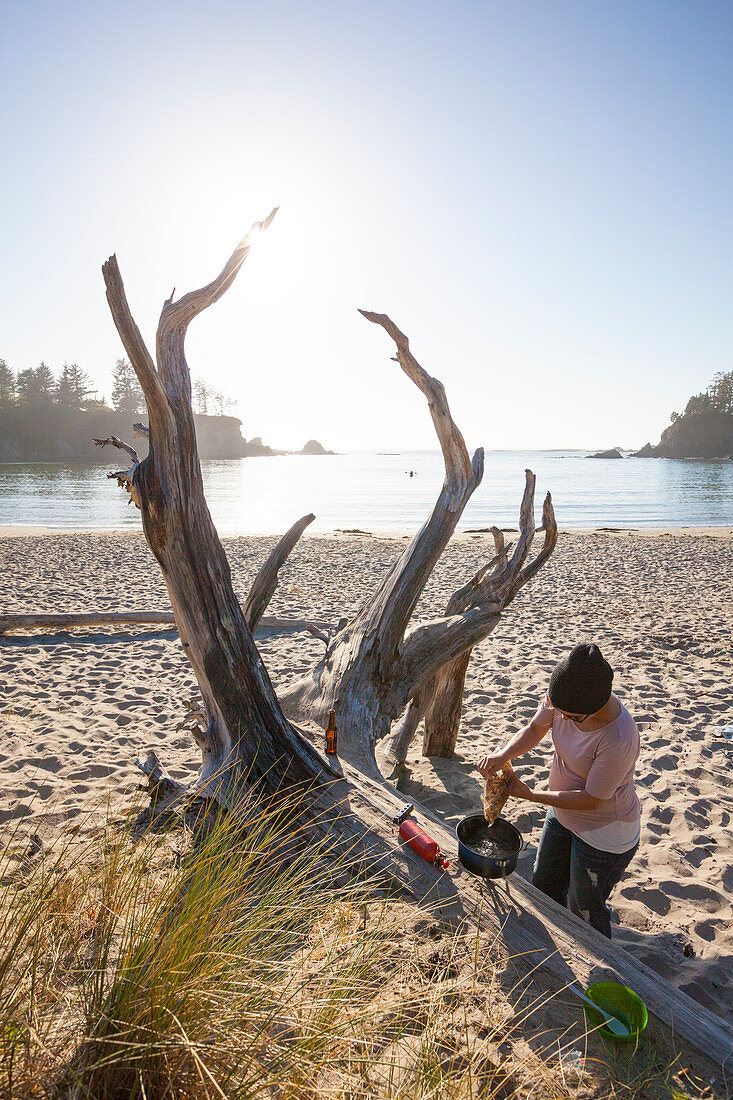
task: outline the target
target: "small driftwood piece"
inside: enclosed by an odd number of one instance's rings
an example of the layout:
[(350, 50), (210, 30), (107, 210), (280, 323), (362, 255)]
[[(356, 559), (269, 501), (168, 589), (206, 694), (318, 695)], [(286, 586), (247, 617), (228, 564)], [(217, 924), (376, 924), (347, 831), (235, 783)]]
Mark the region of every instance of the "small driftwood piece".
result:
[(189, 788), (171, 777), (160, 761), (155, 751), (151, 749), (145, 759), (141, 758), (135, 761), (135, 766), (146, 778), (147, 782), (145, 786), (150, 795), (151, 803), (155, 807), (156, 813), (171, 810), (174, 806), (182, 803), (189, 793)]
[(270, 601), (278, 583), (278, 572), (292, 551), (306, 527), (316, 518), (311, 512), (297, 521), (280, 540), (268, 557), (255, 578), (249, 592), (244, 608), (244, 615), (250, 630), (254, 632), (262, 617), (263, 613)]

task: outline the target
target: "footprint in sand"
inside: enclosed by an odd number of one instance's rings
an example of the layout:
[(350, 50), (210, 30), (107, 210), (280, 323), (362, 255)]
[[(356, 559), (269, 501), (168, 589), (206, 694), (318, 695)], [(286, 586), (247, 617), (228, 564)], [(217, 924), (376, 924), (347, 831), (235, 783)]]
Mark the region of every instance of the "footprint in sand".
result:
[(696, 906), (701, 907), (712, 913), (720, 914), (725, 907), (726, 898), (714, 888), (698, 883), (682, 883), (672, 880), (660, 881), (660, 889), (670, 896), (681, 900), (694, 902)]
[(722, 876), (722, 884), (724, 888), (729, 895), (733, 892), (733, 866), (730, 866), (724, 870)]
[(8, 809), (0, 809), (0, 824), (10, 820), (14, 820), (32, 814), (32, 807), (24, 803), (20, 803)]
[(715, 942), (716, 938), (721, 926), (721, 921), (712, 918), (697, 923), (694, 927), (694, 932), (702, 939), (708, 942)]
[(711, 852), (704, 848), (697, 847), (686, 853), (684, 857), (690, 864), (696, 868), (699, 868), (703, 862), (711, 857)]
[(38, 783), (34, 781), (29, 781), (27, 785), (30, 790), (34, 791), (38, 798), (44, 801), (53, 795), (54, 789), (50, 784)]
[(679, 984), (680, 990), (704, 1006), (714, 1010), (718, 1007), (714, 998), (710, 996), (710, 990), (708, 984), (703, 981), (693, 980)]
[(655, 757), (652, 762), (655, 769), (662, 770), (677, 770), (679, 763), (679, 757), (671, 753), (667, 753), (660, 756)]
[(660, 916), (664, 916), (670, 911), (671, 905), (669, 898), (662, 890), (654, 888), (645, 888), (637, 886), (627, 886), (620, 890), (621, 895), (629, 901), (639, 901), (653, 912)]
[(670, 824), (674, 816), (674, 809), (671, 807), (654, 807), (649, 814), (649, 817), (665, 825)]
[(694, 828), (709, 828), (710, 824), (709, 816), (707, 812), (710, 808), (710, 804), (704, 800), (700, 800), (684, 810), (684, 816), (687, 822)]

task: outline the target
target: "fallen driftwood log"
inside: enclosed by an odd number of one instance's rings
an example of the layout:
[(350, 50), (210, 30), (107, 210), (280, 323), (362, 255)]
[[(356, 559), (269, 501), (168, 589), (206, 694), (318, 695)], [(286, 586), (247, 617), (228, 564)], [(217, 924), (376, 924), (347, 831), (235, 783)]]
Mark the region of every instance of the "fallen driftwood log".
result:
[[(14, 614), (0, 616), (0, 636), (14, 630), (36, 630), (63, 629), (75, 627), (120, 626), (139, 624), (159, 624), (168, 625), (176, 629), (173, 611), (131, 611), (129, 612), (99, 612), (56, 614)], [(265, 629), (307, 631), (326, 644), (328, 624), (321, 622), (313, 623), (298, 619), (274, 616), (261, 616), (257, 624), (257, 630)]]

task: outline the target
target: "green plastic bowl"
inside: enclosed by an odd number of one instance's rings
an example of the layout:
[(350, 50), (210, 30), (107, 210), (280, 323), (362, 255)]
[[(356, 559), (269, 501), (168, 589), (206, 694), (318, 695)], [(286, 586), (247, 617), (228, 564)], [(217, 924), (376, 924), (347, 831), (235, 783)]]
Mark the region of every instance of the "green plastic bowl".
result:
[(630, 1034), (624, 1037), (620, 1037), (612, 1033), (606, 1024), (603, 1016), (585, 1003), (584, 1008), (589, 1023), (603, 1035), (617, 1042), (626, 1042), (637, 1039), (638, 1035), (644, 1030), (648, 1022), (648, 1012), (643, 1000), (632, 990), (618, 983), (608, 982), (601, 982), (590, 985), (585, 994), (606, 1013), (614, 1016), (629, 1029)]

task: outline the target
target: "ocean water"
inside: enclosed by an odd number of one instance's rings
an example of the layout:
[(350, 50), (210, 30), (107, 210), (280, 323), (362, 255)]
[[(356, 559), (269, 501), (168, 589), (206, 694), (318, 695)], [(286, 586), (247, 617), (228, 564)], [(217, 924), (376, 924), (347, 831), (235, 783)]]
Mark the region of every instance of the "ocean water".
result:
[[(203, 469), (207, 500), (220, 534), (280, 534), (307, 511), (317, 514), (311, 533), (354, 527), (375, 533), (412, 533), (426, 517), (439, 492), (443, 477), (442, 457), (438, 451), (389, 453), (350, 453), (332, 456), (288, 456), (205, 461)], [(496, 451), (487, 453), (484, 478), (462, 516), (459, 529), (516, 526), (526, 467), (537, 474), (537, 519), (545, 492), (550, 489), (560, 527), (574, 529), (601, 527), (665, 528), (684, 526), (733, 526), (733, 462), (724, 460), (678, 460), (652, 459), (588, 460), (583, 451)], [(97, 464), (0, 464), (0, 525), (38, 525), (59, 528), (134, 528), (140, 525), (139, 514), (116, 483), (106, 478), (107, 467)]]

